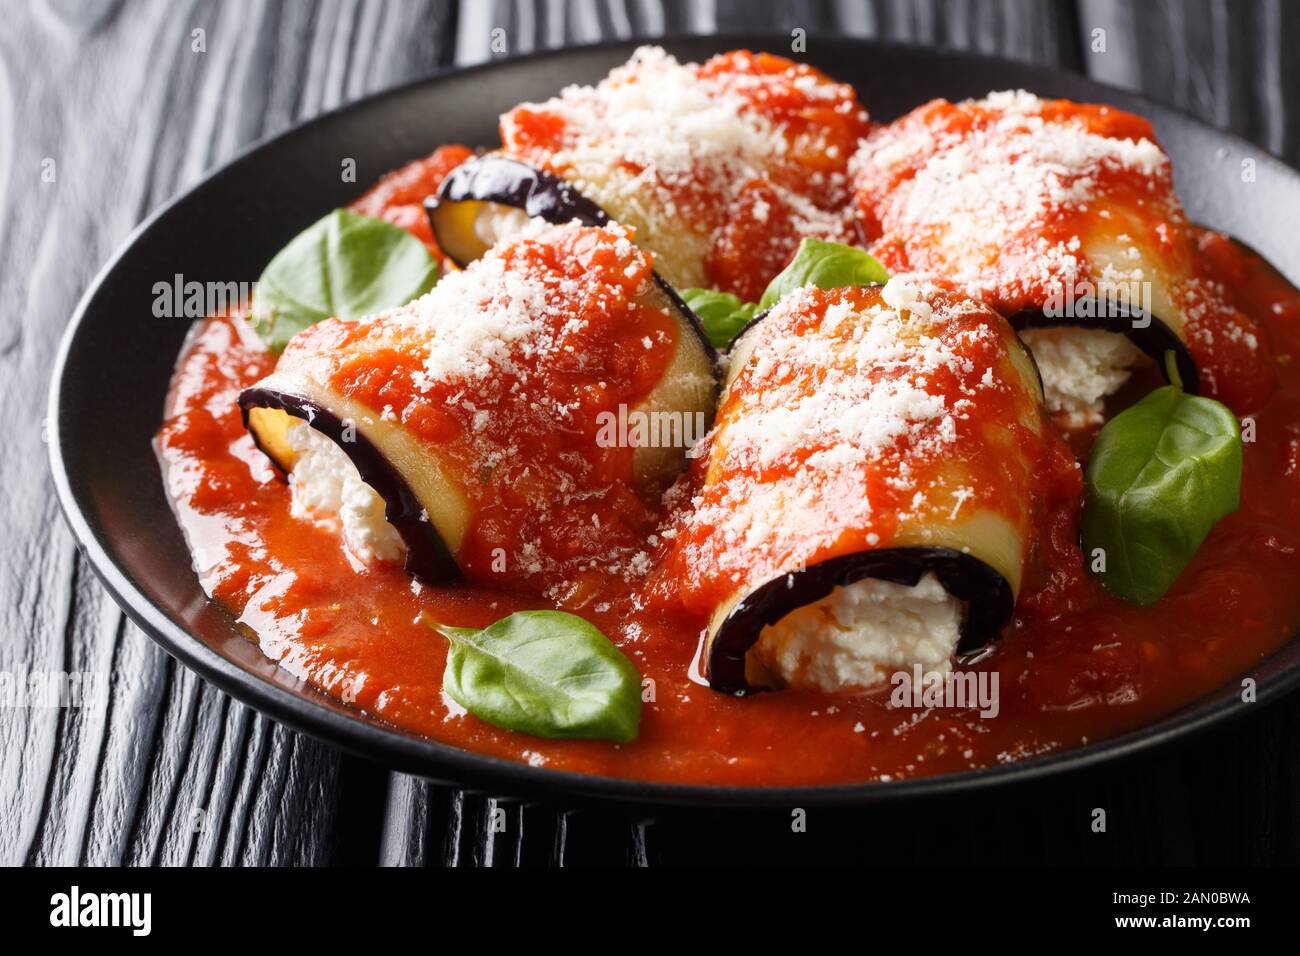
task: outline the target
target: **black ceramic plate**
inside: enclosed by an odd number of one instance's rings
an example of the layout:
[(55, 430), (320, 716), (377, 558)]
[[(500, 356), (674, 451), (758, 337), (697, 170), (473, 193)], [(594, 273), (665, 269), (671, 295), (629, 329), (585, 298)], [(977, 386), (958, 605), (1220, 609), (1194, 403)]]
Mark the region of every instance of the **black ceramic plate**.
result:
[[(522, 100), (547, 96), (570, 82), (594, 82), (630, 55), (633, 44), (615, 44), (512, 60), (446, 74), (351, 104), (251, 149), (150, 218), (92, 284), (72, 319), (56, 366), (50, 399), (51, 465), (61, 504), (80, 544), (104, 582), (132, 619), (174, 656), (237, 698), (294, 727), (406, 771), (480, 789), (569, 800), (614, 799), (654, 805), (775, 806), (845, 805), (1004, 784), (1109, 760), (1195, 732), (1242, 710), (1234, 684), (1138, 732), (1053, 756), (971, 773), (904, 782), (792, 789), (728, 788), (655, 784), (545, 770), (467, 752), (394, 729), (316, 693), (269, 661), (200, 590), (181, 534), (170, 512), (151, 447), (173, 366), (187, 331), (186, 322), (152, 317), (153, 284), (177, 273), (202, 281), (254, 280), (277, 249), (327, 210), (345, 204), (378, 176), (447, 142), (495, 143), (497, 115)], [(1294, 224), (1300, 221), (1300, 175), (1257, 147), (1154, 103), (1073, 75), (1007, 61), (859, 41), (819, 39), (806, 59), (835, 77), (853, 84), (875, 119), (890, 119), (933, 97), (963, 98), (1019, 86), (1041, 94), (1110, 103), (1151, 118), (1174, 163), (1180, 193), (1192, 218), (1235, 235), (1259, 250), (1293, 280), (1300, 279), (1300, 245), (1294, 242)], [(1273, 699), (1300, 682), (1300, 641), (1294, 641), (1254, 671), (1260, 701)], [(736, 46), (789, 52), (787, 38), (726, 37), (664, 42), (671, 53), (693, 61)], [(1241, 188), (1241, 160), (1255, 158), (1257, 183)], [(358, 184), (340, 182), (342, 158), (356, 159)]]

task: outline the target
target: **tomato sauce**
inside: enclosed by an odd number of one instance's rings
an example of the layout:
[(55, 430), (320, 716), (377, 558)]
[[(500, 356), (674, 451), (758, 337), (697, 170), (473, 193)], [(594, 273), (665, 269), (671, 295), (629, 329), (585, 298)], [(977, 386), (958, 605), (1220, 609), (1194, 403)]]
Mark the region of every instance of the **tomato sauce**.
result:
[[(357, 567), (347, 557), (337, 534), (290, 515), (290, 489), (251, 442), (236, 406), (237, 394), (276, 365), (236, 310), (202, 322), (181, 358), (156, 444), (169, 494), (191, 546), (202, 585), (271, 657), (316, 687), (386, 722), (448, 744), (537, 766), (642, 779), (702, 784), (785, 785), (896, 779), (990, 766), (1076, 746), (1137, 728), (1245, 674), (1296, 633), (1300, 615), (1300, 363), (1300, 294), (1260, 260), (1218, 235), (1198, 237), (1207, 269), (1233, 292), (1233, 302), (1266, 337), (1268, 370), (1277, 383), (1258, 403), (1234, 408), (1255, 421), (1254, 440), (1246, 445), (1241, 510), (1220, 522), (1169, 594), (1152, 608), (1128, 605), (1106, 594), (1084, 570), (1077, 543), (1078, 509), (1063, 507), (1048, 517), (1014, 621), (990, 654), (972, 667), (999, 675), (1000, 713), (984, 719), (973, 708), (893, 709), (886, 693), (859, 695), (787, 690), (734, 699), (700, 683), (697, 656), (703, 616), (646, 602), (621, 576), (600, 570), (556, 604), (593, 622), (628, 655), (649, 683), (639, 736), (632, 744), (545, 740), (494, 728), (467, 714), (441, 692), (447, 641), (415, 621), (423, 611), (450, 625), (484, 626), (513, 611), (543, 606), (537, 599), (474, 585), (438, 586), (417, 583), (394, 564)], [(398, 190), (367, 208), (399, 220), (414, 195)]]

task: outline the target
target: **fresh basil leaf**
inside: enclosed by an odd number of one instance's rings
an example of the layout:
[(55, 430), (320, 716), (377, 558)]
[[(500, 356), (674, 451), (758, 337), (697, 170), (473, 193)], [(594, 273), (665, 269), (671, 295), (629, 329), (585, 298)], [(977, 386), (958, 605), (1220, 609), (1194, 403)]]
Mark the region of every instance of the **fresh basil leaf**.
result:
[(791, 262), (769, 285), (759, 303), (743, 303), (736, 295), (712, 289), (690, 288), (679, 291), (682, 299), (698, 317), (711, 343), (718, 349), (727, 349), (743, 327), (759, 312), (771, 307), (785, 294), (808, 285), (829, 289), (858, 285), (882, 284), (888, 281), (890, 275), (872, 256), (855, 247), (813, 239), (804, 239)]
[(450, 640), (450, 646), (444, 674), (444, 690), (472, 714), (496, 726), (543, 737), (600, 739), (627, 742), (636, 738), (641, 707), (640, 677), (634, 665), (595, 627), (580, 617), (557, 611), (525, 611), (512, 614), (481, 630), (443, 626), (424, 615), (424, 622)]
[(736, 295), (712, 289), (689, 288), (680, 291), (681, 298), (699, 319), (712, 345), (719, 350), (727, 348), (739, 332), (753, 317), (757, 310), (756, 303), (743, 303)]
[(1082, 525), (1085, 558), (1091, 565), (1099, 547), (1104, 558), (1103, 587), (1121, 598), (1142, 605), (1152, 604), (1164, 595), (1201, 546), (1215, 522), (1238, 508), (1242, 467), (1242, 447), (1239, 425), (1233, 413), (1218, 401), (1187, 394), (1176, 384), (1162, 387), (1109, 421), (1098, 433), (1086, 472), (1087, 495)]
[(805, 286), (829, 289), (866, 285), (880, 285), (889, 281), (890, 275), (876, 259), (861, 249), (852, 246), (814, 239), (804, 238), (788, 266), (770, 282), (758, 304), (759, 311), (769, 308), (787, 294)]
[(273, 258), (260, 277), (253, 298), (250, 321), (260, 338), (274, 351), (281, 351), (294, 334), (324, 319), (332, 317), (350, 319), (404, 304), (430, 290), (438, 279), (438, 265), (423, 243), (408, 232), (379, 219), (336, 209), (298, 235)]

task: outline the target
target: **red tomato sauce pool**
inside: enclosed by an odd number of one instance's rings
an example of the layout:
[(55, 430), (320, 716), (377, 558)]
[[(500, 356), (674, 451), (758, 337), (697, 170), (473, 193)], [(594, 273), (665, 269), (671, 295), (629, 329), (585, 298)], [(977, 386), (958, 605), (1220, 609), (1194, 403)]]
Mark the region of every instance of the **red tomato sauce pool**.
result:
[[(893, 708), (888, 693), (832, 695), (788, 690), (735, 699), (699, 684), (695, 657), (704, 620), (645, 609), (621, 578), (598, 579), (563, 606), (600, 626), (652, 683), (638, 738), (630, 744), (546, 740), (494, 728), (467, 714), (441, 691), (447, 641), (415, 621), (423, 611), (450, 625), (484, 626), (513, 611), (538, 607), (537, 600), (470, 586), (419, 586), (395, 564), (355, 568), (334, 534), (290, 515), (290, 492), (243, 428), (235, 397), (275, 365), (238, 313), (211, 317), (200, 326), (181, 358), (156, 444), (169, 494), (191, 546), (203, 587), (245, 627), (266, 653), (309, 683), (385, 721), (457, 747), (563, 770), (686, 783), (757, 785), (819, 784), (921, 776), (989, 766), (1084, 744), (1142, 726), (1244, 675), (1287, 641), (1300, 623), (1300, 319), (1300, 295), (1266, 265), (1215, 233), (1200, 240), (1209, 271), (1236, 291), (1238, 306), (1262, 326), (1279, 385), (1262, 406), (1235, 410), (1254, 419), (1254, 441), (1246, 444), (1241, 510), (1220, 522), (1169, 594), (1152, 608), (1133, 607), (1109, 596), (1083, 571), (1077, 548), (1077, 513), (1060, 512), (1041, 541), (1038, 579), (1027, 583), (1015, 620), (991, 653), (974, 667), (998, 676), (998, 714), (984, 718), (973, 708)], [(393, 197), (358, 201), (373, 215), (433, 190), (450, 165), (425, 160), (386, 182)]]

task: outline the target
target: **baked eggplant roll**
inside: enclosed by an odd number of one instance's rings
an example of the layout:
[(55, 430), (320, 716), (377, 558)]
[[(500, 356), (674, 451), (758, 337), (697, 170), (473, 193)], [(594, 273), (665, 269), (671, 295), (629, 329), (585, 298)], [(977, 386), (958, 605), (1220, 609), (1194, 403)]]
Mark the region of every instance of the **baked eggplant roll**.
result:
[(634, 246), (625, 227), (528, 227), (469, 267), (444, 277), (431, 292), (403, 307), (357, 321), (326, 320), (292, 338), (272, 374), (240, 395), (245, 421), (257, 443), (289, 478), (295, 512), (340, 526), (348, 552), (358, 561), (404, 560), (408, 570), (434, 582), (463, 574), (471, 581), (546, 590), (594, 561), (608, 567), (635, 555), (653, 519), (654, 506), (711, 417), (717, 389), (714, 356), (685, 306), (655, 279), (650, 255)]
[(1204, 278), (1193, 231), (1174, 192), (1170, 162), (1145, 119), (1110, 107), (1044, 99), (1019, 90), (957, 104), (938, 99), (871, 133), (852, 162), (861, 222), (874, 254), (890, 270), (927, 272), (949, 278), (1008, 317), (1024, 334), (1042, 372), (1049, 408), (1072, 425), (1100, 421), (1105, 398), (1119, 389), (1135, 366), (1173, 350), (1185, 388), (1234, 398), (1231, 368), (1259, 361), (1254, 324), (1226, 301), (1222, 288)]
[[(703, 64), (681, 64), (659, 48), (645, 47), (596, 86), (572, 86), (547, 102), (522, 104), (501, 117), (502, 154), (535, 172), (528, 184), (506, 165), (478, 171), (476, 191), (466, 192), (469, 172), (446, 183), (432, 210), (433, 225), (441, 247), (464, 251), (487, 245), (529, 216), (586, 218), (592, 207), (635, 229), (637, 241), (655, 254), (658, 271), (676, 288), (713, 287), (755, 301), (805, 237), (853, 241), (848, 161), (870, 124), (851, 87), (834, 82), (811, 67), (776, 56), (739, 51), (718, 56)], [(473, 207), (455, 212), (445, 207), (469, 201)], [(567, 195), (554, 183), (567, 183)]]
[(1036, 517), (1056, 499), (1050, 476), (1068, 468), (1070, 494), (1078, 495), (1077, 464), (1043, 419), (1039, 379), (1030, 356), (1006, 321), (978, 301), (929, 281), (895, 276), (887, 285), (825, 291), (808, 287), (787, 296), (739, 337), (708, 450), (681, 491), (680, 514), (667, 529), (666, 579), (679, 583), (687, 609), (708, 618), (702, 665), (711, 687), (734, 694), (765, 687), (804, 686), (828, 691), (876, 686), (891, 673), (921, 665), (927, 673), (947, 673), (957, 648), (974, 648), (996, 636), (1012, 612), (1035, 537)]

